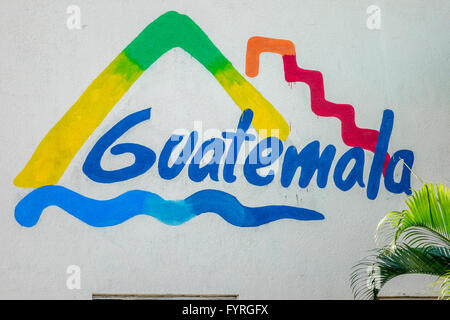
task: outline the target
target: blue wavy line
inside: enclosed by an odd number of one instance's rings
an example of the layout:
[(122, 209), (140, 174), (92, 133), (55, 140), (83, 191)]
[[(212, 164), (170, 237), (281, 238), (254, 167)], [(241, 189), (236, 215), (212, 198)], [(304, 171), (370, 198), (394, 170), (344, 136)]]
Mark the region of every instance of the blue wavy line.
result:
[(88, 225), (96, 227), (104, 227), (117, 225), (137, 215), (145, 214), (153, 217), (168, 225), (179, 225), (202, 213), (213, 212), (217, 214), (230, 224), (241, 227), (256, 227), (280, 219), (311, 220), (323, 220), (324, 216), (316, 211), (302, 208), (280, 205), (257, 207), (245, 207), (233, 196), (223, 191), (207, 189), (195, 193), (183, 200), (173, 201), (164, 199), (155, 193), (139, 190), (132, 190), (110, 200), (96, 200), (81, 195), (62, 186), (51, 185), (41, 187), (32, 191), (19, 202), (15, 209), (15, 218), (19, 224), (25, 227), (35, 226), (44, 210), (50, 206), (57, 206)]

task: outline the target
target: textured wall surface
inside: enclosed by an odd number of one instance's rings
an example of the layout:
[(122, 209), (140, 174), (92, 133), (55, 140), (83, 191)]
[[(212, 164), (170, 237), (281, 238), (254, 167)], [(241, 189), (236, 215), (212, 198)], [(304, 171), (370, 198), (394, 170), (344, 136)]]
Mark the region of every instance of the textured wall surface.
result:
[[(274, 53), (261, 53), (258, 77), (249, 77), (246, 73), (247, 40), (255, 36), (289, 40), (294, 44), (298, 67), (321, 71), (326, 99), (330, 102), (353, 105), (357, 127), (380, 130), (384, 109), (392, 110), (394, 117), (388, 150), (390, 155), (401, 149), (410, 150), (414, 156), (413, 170), (425, 181), (450, 183), (450, 146), (448, 137), (450, 121), (450, 42), (448, 37), (450, 6), (448, 1), (253, 1), (147, 1), (143, 0), (9, 1), (1, 0), (0, 5), (0, 32), (2, 43), (0, 54), (0, 146), (1, 150), (0, 281), (0, 298), (41, 298), (90, 299), (93, 293), (183, 294), (238, 294), (241, 299), (352, 299), (349, 276), (353, 265), (375, 247), (373, 232), (379, 220), (389, 211), (404, 209), (405, 193), (396, 194), (386, 189), (382, 176), (376, 199), (368, 199), (367, 191), (374, 152), (364, 149), (363, 188), (357, 182), (348, 192), (338, 188), (333, 180), (336, 163), (352, 147), (343, 142), (340, 121), (335, 117), (321, 117), (311, 109), (310, 88), (302, 82), (286, 82), (282, 56)], [(211, 132), (235, 130), (242, 113), (238, 100), (245, 104), (249, 93), (240, 91), (233, 97), (233, 82), (225, 83), (216, 66), (206, 67), (185, 50), (178, 48), (170, 50), (144, 70), (141, 64), (130, 58), (140, 76), (127, 90), (74, 155), (57, 184), (89, 198), (100, 200), (112, 199), (131, 190), (149, 191), (169, 200), (181, 200), (201, 190), (214, 189), (229, 193), (247, 207), (278, 205), (311, 209), (323, 215), (323, 220), (282, 219), (252, 227), (242, 227), (228, 222), (215, 213), (206, 213), (178, 225), (167, 224), (147, 215), (139, 215), (114, 226), (96, 227), (75, 218), (59, 207), (50, 204), (34, 226), (26, 226), (15, 215), (16, 206), (37, 186), (17, 186), (13, 182), (26, 165), (41, 141), (101, 73), (147, 25), (168, 11), (187, 15), (196, 23), (240, 75), (276, 109), (289, 126), (291, 134), (283, 141), (284, 151), (291, 145), (300, 150), (315, 140), (320, 141), (320, 150), (331, 144), (336, 150), (326, 186), (320, 189), (315, 175), (305, 189), (298, 186), (299, 172), (287, 188), (281, 184), (282, 157), (273, 167), (275, 175), (271, 183), (260, 187), (247, 181), (242, 162), (235, 167), (236, 181), (229, 183), (222, 178), (223, 164), (219, 168), (219, 182), (207, 177), (201, 182), (192, 181), (186, 166), (174, 179), (163, 179), (158, 171), (158, 159), (167, 140), (177, 130)], [(151, 108), (151, 119), (136, 125), (114, 143), (137, 143), (152, 149), (157, 160), (149, 170), (131, 179), (110, 183), (96, 182), (82, 169), (87, 157), (100, 138), (123, 118), (146, 108)], [(420, 276), (402, 276), (388, 284), (382, 293), (386, 295), (432, 295), (425, 287), (434, 279)], [(135, 159), (130, 154), (112, 155), (108, 150), (100, 161), (104, 170), (115, 170), (131, 165)], [(380, 29), (368, 29), (366, 8), (374, 4), (380, 8)], [(67, 266), (80, 266), (82, 288), (69, 290)], [(105, 90), (87, 104), (89, 110), (113, 97), (119, 89), (114, 86), (112, 94)], [(56, 167), (63, 156), (62, 148), (74, 143), (70, 137), (56, 143), (54, 160)], [(95, 116), (85, 117), (70, 132), (77, 138)], [(80, 29), (73, 25), (73, 11), (67, 11), (70, 4), (79, 7)], [(30, 175), (38, 175), (53, 170), (45, 163)], [(109, 213), (104, 207), (89, 215), (88, 220)], [(400, 164), (393, 174), (397, 183), (404, 174)], [(408, 182), (414, 189), (421, 184), (412, 174)], [(171, 212), (164, 212), (167, 221), (172, 222)], [(74, 206), (75, 200), (67, 199), (68, 206)], [(174, 28), (168, 34), (183, 32)]]

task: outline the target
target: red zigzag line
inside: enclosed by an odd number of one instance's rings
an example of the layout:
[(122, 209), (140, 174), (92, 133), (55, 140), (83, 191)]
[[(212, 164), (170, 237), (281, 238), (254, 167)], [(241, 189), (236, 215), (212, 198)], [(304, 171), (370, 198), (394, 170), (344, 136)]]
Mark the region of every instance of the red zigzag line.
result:
[[(285, 78), (286, 82), (302, 82), (307, 84), (310, 88), (311, 102), (311, 109), (316, 115), (326, 117), (337, 117), (341, 122), (341, 133), (343, 141), (346, 145), (353, 147), (359, 147), (374, 152), (376, 148), (379, 132), (376, 130), (361, 128), (357, 127), (355, 123), (355, 111), (352, 105), (348, 104), (338, 104), (330, 102), (325, 99), (324, 85), (322, 73), (318, 71), (303, 69), (297, 66), (296, 55), (283, 55)], [(387, 153), (383, 169), (383, 176), (387, 167), (390, 157)]]
[[(343, 142), (350, 147), (360, 147), (375, 153), (379, 133), (377, 130), (360, 128), (355, 124), (355, 111), (352, 105), (348, 104), (338, 104), (327, 101), (325, 97), (323, 77), (321, 72), (313, 70), (301, 69), (297, 64), (294, 45), (290, 41), (256, 37), (249, 39), (247, 55), (247, 76), (256, 76), (258, 72), (259, 56), (260, 53), (266, 51), (278, 53), (282, 55), (284, 67), (285, 79), (288, 83), (297, 82), (302, 82), (307, 84), (310, 88), (311, 104), (311, 109), (316, 115), (324, 117), (337, 117), (341, 122), (341, 134)], [(384, 162), (383, 173), (384, 176), (390, 157), (388, 153)], [(275, 47), (263, 46), (268, 42), (273, 42), (281, 45)], [(291, 54), (283, 54), (287, 47), (291, 47)], [(262, 45), (258, 46), (258, 40)]]

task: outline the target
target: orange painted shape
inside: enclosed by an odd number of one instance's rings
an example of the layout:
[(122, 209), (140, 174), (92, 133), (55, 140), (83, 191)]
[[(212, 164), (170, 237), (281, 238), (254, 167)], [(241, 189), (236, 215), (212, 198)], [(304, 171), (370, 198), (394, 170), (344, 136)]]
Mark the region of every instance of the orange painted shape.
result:
[(246, 59), (246, 75), (250, 77), (257, 77), (259, 70), (259, 55), (264, 52), (269, 52), (276, 53), (282, 55), (295, 55), (295, 47), (292, 41), (286, 40), (276, 39), (261, 37), (253, 37), (248, 40), (247, 46)]

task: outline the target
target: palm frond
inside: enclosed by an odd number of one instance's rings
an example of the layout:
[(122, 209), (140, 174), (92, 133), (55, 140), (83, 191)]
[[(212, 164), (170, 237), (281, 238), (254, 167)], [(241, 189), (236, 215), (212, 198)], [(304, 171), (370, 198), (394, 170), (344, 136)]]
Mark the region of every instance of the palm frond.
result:
[(450, 300), (450, 272), (448, 272), (439, 278), (439, 282), (441, 282), (440, 286), (441, 292), (441, 294), (439, 298), (442, 299)]
[(434, 286), (439, 285), (439, 291), (433, 291), (440, 294), (439, 295), (438, 299), (443, 300), (450, 300), (450, 272), (447, 272), (447, 273), (440, 277), (433, 283), (429, 286), (432, 287), (436, 287)]
[(402, 211), (391, 211), (381, 220), (376, 229), (375, 240), (382, 249), (376, 249), (374, 254), (363, 260), (354, 267), (350, 279), (353, 292), (355, 298), (370, 299), (376, 299), (380, 290), (389, 280), (400, 275), (415, 273), (425, 274), (438, 276), (441, 290), (441, 298), (450, 294), (450, 194), (447, 186), (424, 183), (421, 188), (406, 199), (407, 209)]
[(410, 227), (401, 234), (397, 240), (397, 242), (405, 243), (413, 247), (423, 247), (432, 246), (437, 247), (450, 248), (450, 242), (445, 237), (433, 230), (429, 229), (425, 227), (414, 227)]
[(375, 232), (375, 241), (378, 246), (382, 247), (393, 244), (393, 239), (395, 238), (397, 230), (400, 227), (405, 213), (398, 211), (392, 211), (387, 214), (382, 219), (377, 226)]
[(363, 260), (354, 267), (350, 278), (351, 286), (355, 298), (366, 299), (376, 299), (380, 290), (387, 282), (395, 277), (406, 274), (425, 274), (438, 276), (440, 277), (450, 271), (450, 252), (444, 248), (438, 247), (416, 248), (403, 244), (392, 250), (385, 248), (376, 250), (376, 253)]
[(430, 184), (424, 183), (420, 190), (416, 191), (407, 198), (406, 202), (408, 209), (400, 212), (396, 211), (389, 212), (380, 222), (376, 230), (376, 240), (378, 244), (391, 238), (391, 245), (395, 245), (402, 234), (406, 232), (411, 233), (404, 238), (412, 245), (419, 242), (423, 246), (427, 245), (427, 241), (431, 241), (428, 245), (437, 245), (450, 246), (450, 190), (447, 186)]

